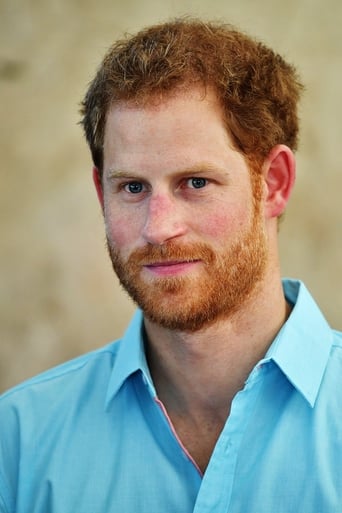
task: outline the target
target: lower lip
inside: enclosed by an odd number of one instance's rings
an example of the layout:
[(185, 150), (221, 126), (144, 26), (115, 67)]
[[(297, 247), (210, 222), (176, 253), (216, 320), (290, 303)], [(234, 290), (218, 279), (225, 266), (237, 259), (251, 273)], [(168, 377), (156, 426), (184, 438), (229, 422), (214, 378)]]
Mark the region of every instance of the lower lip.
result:
[(173, 263), (167, 264), (167, 263), (159, 265), (157, 264), (150, 265), (146, 265), (145, 268), (146, 269), (153, 274), (159, 276), (175, 276), (186, 273), (192, 269), (199, 264), (199, 261), (194, 261), (190, 262), (185, 262)]

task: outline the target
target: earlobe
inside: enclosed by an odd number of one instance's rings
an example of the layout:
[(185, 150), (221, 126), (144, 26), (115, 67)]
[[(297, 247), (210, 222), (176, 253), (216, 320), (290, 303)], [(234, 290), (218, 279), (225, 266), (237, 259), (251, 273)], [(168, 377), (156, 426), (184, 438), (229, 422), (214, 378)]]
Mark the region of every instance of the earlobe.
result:
[(279, 217), (284, 212), (292, 191), (295, 181), (295, 170), (296, 168), (294, 155), (290, 148), (285, 145), (276, 145), (271, 151), (264, 163), (263, 168), (263, 172), (265, 179), (267, 190), (267, 194), (265, 202), (265, 214), (267, 218)]
[(93, 180), (96, 190), (97, 194), (102, 210), (104, 210), (104, 204), (103, 189), (100, 171), (99, 170), (98, 168), (94, 166), (93, 169)]

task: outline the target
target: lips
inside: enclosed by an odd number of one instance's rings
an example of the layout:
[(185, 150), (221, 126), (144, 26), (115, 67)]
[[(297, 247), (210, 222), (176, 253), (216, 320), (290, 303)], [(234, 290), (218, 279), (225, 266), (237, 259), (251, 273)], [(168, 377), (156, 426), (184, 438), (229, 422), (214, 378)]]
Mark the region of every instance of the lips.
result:
[(172, 275), (181, 274), (189, 270), (199, 263), (199, 260), (172, 260), (168, 261), (162, 261), (145, 264), (143, 267), (154, 274), (161, 275)]
[(208, 246), (202, 243), (183, 245), (182, 246), (171, 241), (162, 246), (157, 246), (147, 245), (133, 251), (129, 257), (126, 266), (138, 276), (142, 270), (146, 277), (150, 276), (155, 277), (175, 277), (185, 275), (198, 265), (211, 266), (216, 258), (214, 251)]
[(172, 261), (165, 261), (155, 262), (150, 264), (146, 264), (146, 266), (151, 267), (158, 266), (156, 267), (163, 266), (168, 266), (186, 264), (195, 262), (198, 260), (173, 260), (175, 261), (170, 260)]

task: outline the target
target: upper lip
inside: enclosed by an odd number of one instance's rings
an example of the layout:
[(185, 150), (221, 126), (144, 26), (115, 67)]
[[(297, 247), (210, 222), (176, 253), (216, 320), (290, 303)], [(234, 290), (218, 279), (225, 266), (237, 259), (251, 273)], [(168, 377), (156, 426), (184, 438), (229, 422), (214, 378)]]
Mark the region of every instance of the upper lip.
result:
[(164, 261), (160, 261), (148, 263), (144, 264), (149, 267), (166, 266), (170, 266), (179, 264), (183, 264), (190, 263), (198, 261), (199, 260), (193, 259), (187, 259), (183, 260), (174, 260)]

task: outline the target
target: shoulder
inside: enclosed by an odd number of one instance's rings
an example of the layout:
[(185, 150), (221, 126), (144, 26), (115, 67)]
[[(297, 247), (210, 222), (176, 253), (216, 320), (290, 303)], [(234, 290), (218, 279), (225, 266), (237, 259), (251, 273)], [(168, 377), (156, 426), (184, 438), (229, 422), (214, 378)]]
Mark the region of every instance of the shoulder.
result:
[[(341, 367), (342, 367), (342, 336), (342, 332), (336, 330), (332, 330), (332, 342), (330, 359), (334, 362)], [(342, 372), (341, 373), (340, 375), (342, 379)]]
[(342, 347), (342, 332), (336, 330), (332, 330), (333, 334), (333, 347), (339, 348), (341, 351)]
[[(338, 424), (340, 433), (341, 423), (341, 418), (340, 413), (342, 409), (342, 395), (338, 392), (342, 385), (342, 333), (332, 329), (332, 342), (329, 355), (322, 379), (319, 396), (318, 397), (318, 403), (324, 406), (324, 412), (330, 411), (329, 420), (330, 424)], [(340, 441), (342, 444), (342, 439)]]
[(39, 453), (41, 458), (45, 457), (47, 462), (53, 453), (52, 447), (57, 448), (58, 444), (76, 428), (81, 435), (85, 417), (88, 425), (99, 409), (104, 407), (108, 384), (120, 345), (118, 341), (57, 366), (30, 379), (5, 392), (0, 398), (0, 511), (4, 511), (1, 507), (2, 501), (9, 505), (8, 511), (12, 511), (14, 498), (20, 474), (20, 468), (28, 462), (33, 469)]
[(109, 381), (115, 361), (120, 342), (118, 341), (57, 366), (21, 383), (4, 393), (0, 398), (0, 474), (1, 472), (1, 454), (5, 447), (5, 453), (12, 453), (12, 461), (14, 461), (13, 454), (24, 444), (31, 444), (33, 439), (38, 439), (40, 432), (54, 427), (58, 421), (61, 425), (73, 416), (75, 412), (79, 412), (85, 404), (89, 405), (89, 410), (94, 410), (97, 404), (105, 405), (105, 398)]
[(340, 368), (340, 376), (339, 376), (342, 380), (342, 332), (335, 330), (331, 329), (332, 337), (332, 341), (329, 361), (330, 365), (336, 366)]
[(113, 367), (118, 349), (120, 345), (120, 340), (109, 344), (99, 349), (83, 355), (50, 369), (31, 378), (8, 390), (0, 396), (0, 417), (8, 407), (21, 407), (25, 409), (30, 406), (30, 397), (39, 397), (39, 401), (34, 403), (42, 406), (50, 401), (55, 401), (58, 396), (65, 396), (66, 393), (75, 393), (79, 386), (86, 387), (87, 383), (97, 374), (103, 379), (109, 376)]

